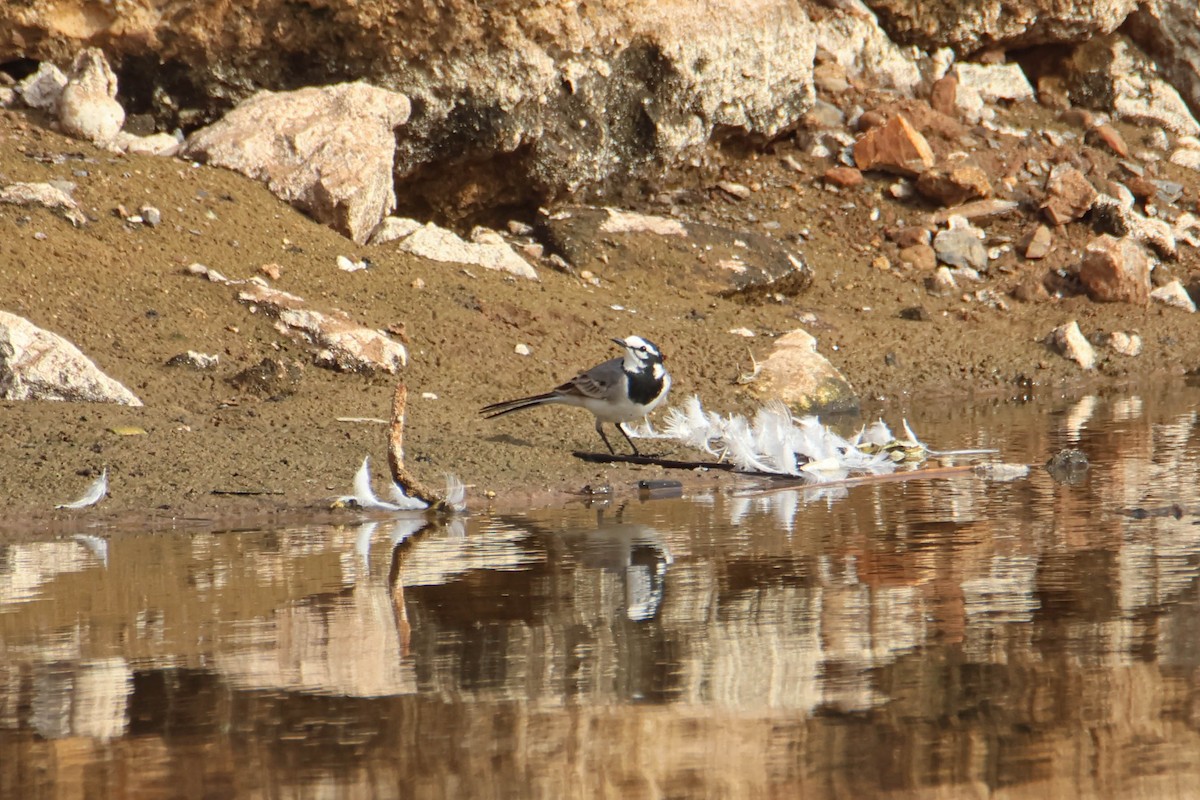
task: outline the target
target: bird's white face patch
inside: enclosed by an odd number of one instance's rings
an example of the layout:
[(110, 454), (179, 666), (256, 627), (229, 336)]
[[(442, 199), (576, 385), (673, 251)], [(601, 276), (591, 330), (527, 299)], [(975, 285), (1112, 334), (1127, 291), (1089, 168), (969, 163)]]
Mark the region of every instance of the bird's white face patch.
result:
[(658, 348), (652, 343), (637, 335), (631, 335), (622, 340), (625, 347), (640, 360), (645, 360), (649, 357), (654, 356), (656, 357), (660, 355)]
[(656, 379), (661, 379), (665, 373), (665, 369), (661, 363), (655, 363), (652, 370), (653, 377)]

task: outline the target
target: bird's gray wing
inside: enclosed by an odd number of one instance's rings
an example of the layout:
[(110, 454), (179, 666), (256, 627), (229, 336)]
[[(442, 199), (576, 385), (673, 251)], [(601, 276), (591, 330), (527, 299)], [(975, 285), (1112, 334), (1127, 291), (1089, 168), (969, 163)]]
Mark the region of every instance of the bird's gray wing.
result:
[(595, 399), (609, 398), (623, 375), (622, 366), (623, 360), (619, 358), (614, 358), (590, 369), (558, 387), (554, 392), (564, 395)]

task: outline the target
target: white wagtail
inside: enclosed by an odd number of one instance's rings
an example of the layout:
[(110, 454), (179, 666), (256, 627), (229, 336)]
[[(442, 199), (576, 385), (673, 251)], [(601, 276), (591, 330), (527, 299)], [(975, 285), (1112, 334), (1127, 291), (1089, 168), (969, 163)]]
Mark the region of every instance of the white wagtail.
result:
[(611, 453), (615, 453), (602, 427), (603, 422), (613, 423), (628, 441), (636, 456), (640, 453), (622, 424), (647, 416), (665, 399), (671, 386), (671, 378), (663, 365), (664, 359), (657, 346), (641, 337), (635, 335), (611, 340), (625, 349), (624, 356), (606, 361), (582, 373), (551, 391), (546, 393), (488, 405), (480, 410), (486, 419), (545, 404), (562, 404), (582, 407), (590, 411), (596, 418), (595, 428)]

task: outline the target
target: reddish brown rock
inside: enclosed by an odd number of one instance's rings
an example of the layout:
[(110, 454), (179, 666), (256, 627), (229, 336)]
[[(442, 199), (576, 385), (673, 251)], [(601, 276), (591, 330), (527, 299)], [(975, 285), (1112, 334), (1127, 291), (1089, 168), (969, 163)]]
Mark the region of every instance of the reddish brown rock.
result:
[(920, 244), (927, 245), (931, 243), (932, 233), (928, 228), (921, 226), (906, 226), (887, 233), (889, 239), (897, 244), (901, 249)]
[(937, 266), (936, 254), (932, 246), (925, 244), (916, 244), (902, 248), (898, 253), (898, 257), (901, 262), (919, 270), (932, 272)]
[(957, 111), (955, 106), (958, 83), (957, 77), (951, 73), (934, 82), (931, 89), (930, 104), (933, 109), (949, 116), (957, 116)]
[(860, 132), (865, 132), (871, 129), (884, 125), (887, 121), (886, 117), (882, 114), (873, 110), (869, 110), (860, 115), (857, 121), (857, 130)]
[(1068, 164), (1059, 164), (1051, 172), (1045, 185), (1047, 196), (1042, 208), (1048, 220), (1055, 225), (1063, 225), (1081, 218), (1091, 207), (1097, 196), (1097, 191), (1081, 172)]
[(829, 183), (844, 188), (851, 188), (859, 186), (864, 182), (864, 178), (860, 170), (852, 167), (839, 166), (831, 168), (824, 173), (824, 180)]
[(1091, 128), (1095, 125), (1095, 117), (1093, 113), (1085, 109), (1079, 108), (1069, 108), (1060, 115), (1060, 119), (1066, 123), (1087, 130)]
[(1053, 75), (1042, 75), (1037, 82), (1037, 94), (1038, 102), (1045, 107), (1058, 110), (1065, 110), (1070, 107), (1069, 94), (1066, 83), (1061, 76)]
[(898, 114), (882, 126), (873, 128), (862, 134), (854, 144), (854, 158), (859, 170), (875, 169), (912, 177), (920, 174), (933, 166), (934, 158), (931, 148), (923, 135), (902, 115)]
[(919, 177), (916, 186), (920, 194), (945, 206), (957, 205), (972, 200), (988, 197), (992, 192), (992, 187), (984, 171), (976, 165), (962, 164), (946, 170), (939, 169), (926, 171)]
[(1120, 133), (1110, 125), (1106, 123), (1092, 128), (1092, 133), (1096, 138), (1113, 152), (1123, 158), (1128, 158), (1130, 154), (1128, 147)]
[(1151, 286), (1150, 279), (1150, 260), (1144, 248), (1135, 240), (1128, 238), (1118, 239), (1106, 234), (1092, 240), (1088, 245), (1079, 272), (1079, 279), (1092, 299), (1104, 302), (1126, 302), (1142, 305), (1148, 303)]

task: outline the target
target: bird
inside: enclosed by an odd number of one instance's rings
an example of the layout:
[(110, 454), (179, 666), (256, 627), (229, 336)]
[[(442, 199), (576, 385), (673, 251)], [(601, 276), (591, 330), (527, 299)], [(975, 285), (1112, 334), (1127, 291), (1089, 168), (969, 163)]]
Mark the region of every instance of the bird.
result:
[(536, 406), (558, 404), (583, 407), (595, 416), (595, 428), (611, 454), (616, 454), (602, 427), (603, 423), (612, 423), (624, 435), (635, 455), (641, 455), (622, 423), (643, 418), (664, 401), (671, 387), (672, 380), (664, 365), (665, 359), (657, 345), (637, 335), (630, 335), (623, 339), (615, 338), (611, 340), (625, 350), (624, 355), (611, 359), (582, 372), (549, 392), (492, 404), (479, 410), (488, 419)]

